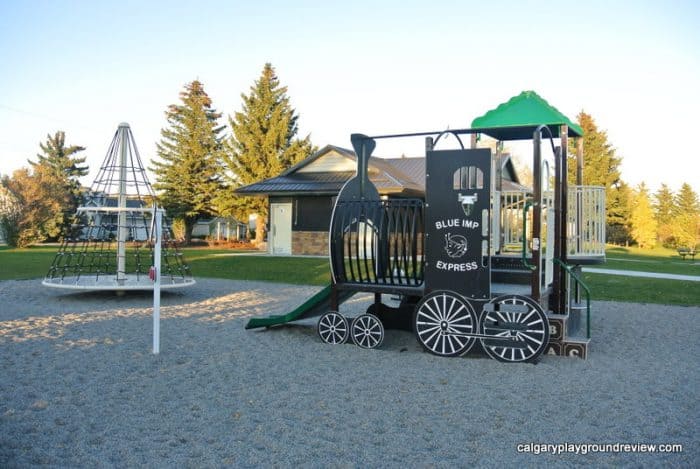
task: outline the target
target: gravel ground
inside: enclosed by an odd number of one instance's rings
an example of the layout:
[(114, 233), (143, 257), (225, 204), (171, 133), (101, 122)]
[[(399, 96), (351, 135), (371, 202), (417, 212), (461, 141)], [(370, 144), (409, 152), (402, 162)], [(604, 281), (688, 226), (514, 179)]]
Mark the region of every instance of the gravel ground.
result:
[[(330, 346), (319, 342), (312, 319), (295, 326), (256, 331), (243, 330), (248, 317), (288, 311), (313, 293), (317, 288), (249, 282), (200, 279), (195, 287), (179, 293), (163, 293), (161, 355), (150, 354), (152, 325), (150, 294), (71, 293), (43, 288), (38, 281), (0, 281), (0, 467), (217, 467), (228, 466), (381, 467), (468, 466), (497, 467), (525, 466), (698, 467), (700, 460), (698, 439), (700, 373), (697, 362), (700, 351), (700, 308), (599, 302), (594, 303), (593, 342), (588, 360), (546, 356), (537, 364), (504, 364), (482, 357), (446, 359), (423, 353), (411, 333), (389, 330), (381, 350), (364, 350), (352, 345)], [(683, 453), (521, 454), (516, 447), (529, 443), (544, 444), (580, 443), (683, 444)], [(341, 311), (363, 311), (367, 297), (354, 301)]]

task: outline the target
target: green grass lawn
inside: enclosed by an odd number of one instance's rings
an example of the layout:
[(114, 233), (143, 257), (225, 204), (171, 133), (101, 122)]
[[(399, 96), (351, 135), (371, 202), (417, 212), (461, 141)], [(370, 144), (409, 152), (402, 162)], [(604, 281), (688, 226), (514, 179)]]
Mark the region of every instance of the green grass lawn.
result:
[[(591, 291), (593, 299), (602, 300), (684, 305), (700, 305), (700, 282), (607, 275), (587, 272), (582, 275), (584, 281)], [(652, 249), (643, 249), (631, 247), (607, 246), (606, 251), (606, 263), (595, 267), (609, 269), (700, 276), (700, 262), (689, 259), (682, 260), (676, 250), (660, 247)]]
[[(217, 278), (243, 280), (257, 280), (298, 284), (323, 285), (330, 282), (329, 262), (326, 258), (273, 257), (260, 255), (246, 255), (252, 253), (243, 251), (219, 249), (189, 248), (182, 250), (186, 261), (190, 265), (195, 276)], [(58, 250), (56, 246), (42, 246), (23, 249), (11, 249), (0, 245), (0, 280), (41, 278), (46, 274)]]
[(657, 248), (649, 250), (644, 250), (632, 247), (625, 247), (609, 246), (606, 250), (606, 263), (600, 268), (678, 274), (700, 276), (700, 256), (696, 256), (695, 260), (688, 258), (684, 260), (679, 256), (676, 250), (664, 248)]
[(238, 253), (228, 250), (184, 249), (183, 253), (195, 276), (243, 280), (258, 280), (284, 283), (314, 285), (322, 285), (330, 283), (330, 277), (329, 262), (327, 258), (278, 257), (259, 255), (249, 255), (255, 253)]
[(42, 246), (23, 249), (11, 249), (4, 246), (0, 246), (0, 280), (21, 279), (28, 279), (42, 277), (47, 273), (57, 251), (57, 247), (46, 247)]
[(584, 281), (591, 291), (592, 300), (601, 300), (678, 305), (693, 306), (700, 306), (700, 282), (620, 276), (598, 274), (587, 272), (582, 275)]
[[(257, 280), (295, 284), (322, 285), (330, 282), (329, 262), (326, 258), (272, 257), (249, 252), (221, 249), (189, 248), (182, 250), (196, 277), (207, 277), (229, 279)], [(700, 305), (700, 282), (606, 275), (586, 272), (583, 277), (592, 292), (593, 299), (618, 301), (689, 305)], [(656, 272), (700, 276), (700, 261), (681, 260), (675, 251), (663, 248), (648, 251), (610, 246), (607, 251), (608, 262), (598, 267), (610, 269)], [(41, 246), (27, 249), (11, 249), (0, 246), (0, 280), (39, 278), (45, 275), (58, 248)]]

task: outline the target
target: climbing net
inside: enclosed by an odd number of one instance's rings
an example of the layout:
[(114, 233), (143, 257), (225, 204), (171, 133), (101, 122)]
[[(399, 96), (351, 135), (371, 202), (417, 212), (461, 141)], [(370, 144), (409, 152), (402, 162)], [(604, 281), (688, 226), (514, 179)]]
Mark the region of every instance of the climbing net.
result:
[[(45, 285), (67, 288), (121, 289), (152, 289), (152, 277), (150, 269), (154, 262), (154, 219), (152, 210), (132, 210), (127, 213), (127, 225), (120, 225), (116, 211), (107, 211), (102, 208), (79, 213), (69, 232), (64, 238), (44, 280)], [(169, 233), (169, 227), (164, 222), (162, 238), (161, 265), (161, 288), (174, 288), (194, 283), (190, 269)], [(118, 237), (120, 231), (127, 233), (121, 263)]]
[[(106, 157), (83, 205), (78, 208), (72, 223), (64, 235), (59, 249), (43, 281), (44, 285), (58, 288), (103, 290), (147, 290), (153, 288), (154, 273), (150, 267), (154, 265), (155, 221), (156, 206), (154, 193), (148, 180), (130, 129), (127, 124), (121, 124), (110, 146)], [(195, 283), (190, 270), (171, 235), (170, 225), (164, 219), (161, 237), (161, 288), (177, 288), (191, 285)]]

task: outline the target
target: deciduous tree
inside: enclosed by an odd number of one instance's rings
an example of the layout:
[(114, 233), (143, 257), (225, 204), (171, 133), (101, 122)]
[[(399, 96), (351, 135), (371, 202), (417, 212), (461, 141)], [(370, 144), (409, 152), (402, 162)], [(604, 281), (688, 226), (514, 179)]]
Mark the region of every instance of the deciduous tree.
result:
[(631, 235), (640, 248), (651, 248), (655, 246), (657, 233), (657, 223), (652, 208), (647, 187), (642, 182), (633, 193), (633, 197), (630, 220), (631, 231)]
[(221, 188), (221, 157), (224, 126), (217, 124), (221, 114), (212, 107), (212, 101), (205, 91), (201, 82), (196, 80), (186, 85), (180, 96), (181, 104), (171, 104), (166, 112), (168, 126), (161, 130), (161, 140), (157, 145), (157, 151), (160, 161), (152, 160), (152, 170), (156, 177), (155, 188), (159, 193), (160, 201), (170, 217), (183, 220), (185, 227), (185, 241), (190, 242), (194, 225), (199, 219), (217, 214), (216, 207), (212, 202)]
[(18, 227), (21, 217), (21, 207), (18, 198), (8, 189), (9, 178), (5, 176), (0, 183), (0, 234), (2, 239), (11, 247), (16, 247), (19, 236), (19, 231)]
[(49, 238), (55, 238), (61, 233), (63, 221), (62, 207), (70, 203), (71, 194), (66, 191), (64, 186), (47, 165), (37, 164), (31, 171), (26, 168), (16, 170), (8, 181), (6, 186), (16, 199), (19, 207), (20, 214), (17, 220), (17, 246), (22, 247), (44, 241)]

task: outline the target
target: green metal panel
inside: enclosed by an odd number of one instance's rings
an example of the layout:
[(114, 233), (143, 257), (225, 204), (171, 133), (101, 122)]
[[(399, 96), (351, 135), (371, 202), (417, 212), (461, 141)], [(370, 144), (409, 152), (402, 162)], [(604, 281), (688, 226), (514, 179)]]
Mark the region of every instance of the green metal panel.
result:
[(568, 137), (583, 137), (583, 129), (573, 122), (563, 114), (533, 91), (523, 91), (523, 92), (473, 120), (471, 125), (472, 129), (484, 129), (480, 132), (502, 141), (510, 140), (531, 139), (534, 131), (538, 125), (545, 124), (549, 126), (555, 137), (559, 137), (559, 125), (568, 125)]

